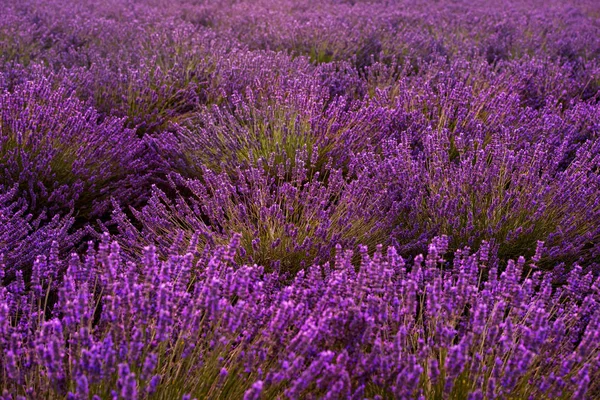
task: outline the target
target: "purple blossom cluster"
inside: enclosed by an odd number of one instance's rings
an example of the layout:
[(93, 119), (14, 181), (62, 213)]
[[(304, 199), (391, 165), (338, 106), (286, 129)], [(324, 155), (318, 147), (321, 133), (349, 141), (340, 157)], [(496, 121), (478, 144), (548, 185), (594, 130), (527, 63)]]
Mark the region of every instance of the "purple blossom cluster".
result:
[(408, 399), (599, 398), (600, 390), (600, 7), (594, 0), (504, 1), (308, 0), (105, 0), (6, 1), (0, 14), (0, 399), (158, 399), (169, 398)]

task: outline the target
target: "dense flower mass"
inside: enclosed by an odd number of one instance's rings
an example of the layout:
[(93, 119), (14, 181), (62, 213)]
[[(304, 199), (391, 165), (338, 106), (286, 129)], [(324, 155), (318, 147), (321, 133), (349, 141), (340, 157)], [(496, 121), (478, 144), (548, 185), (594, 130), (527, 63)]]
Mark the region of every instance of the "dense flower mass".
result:
[(409, 399), (600, 398), (600, 4), (593, 0), (531, 1), (281, 0), (106, 0), (8, 0), (0, 17), (0, 399), (41, 399)]
[(598, 390), (600, 379), (600, 280), (577, 265), (568, 273), (568, 283), (555, 289), (556, 274), (539, 272), (533, 260), (509, 261), (503, 272), (489, 262), (489, 245), (484, 242), (479, 252), (456, 251), (451, 262), (442, 259), (448, 248), (447, 236), (434, 239), (425, 258), (419, 255), (409, 264), (391, 246), (384, 255), (379, 246), (372, 257), (360, 246), (358, 269), (352, 262), (352, 253), (337, 246), (333, 263), (308, 267), (286, 282), (278, 272), (267, 273), (263, 267), (237, 264), (240, 236), (236, 234), (229, 245), (197, 253), (194, 245), (182, 254), (173, 252), (162, 262), (154, 246), (147, 247), (135, 262), (124, 260), (119, 244), (104, 236), (97, 250), (91, 244), (83, 260), (75, 254), (63, 261), (51, 254), (38, 256), (32, 267), (31, 286), (27, 291), (22, 274), (0, 291), (0, 343), (4, 356), (4, 389), (21, 395), (84, 398), (90, 395), (134, 397), (178, 398), (188, 393), (196, 397), (256, 398), (321, 396), (326, 398), (413, 397), (437, 398), (444, 393), (457, 397), (483, 398), (544, 396), (581, 398), (580, 394)]
[(4, 353), (4, 389), (16, 393), (86, 398), (92, 393), (106, 398), (114, 391), (123, 398), (151, 395), (160, 398), (177, 398), (189, 393), (198, 398), (217, 397), (245, 398), (274, 397), (304, 398), (310, 394), (329, 398), (400, 397), (424, 396), (433, 399), (445, 393), (459, 398), (470, 392), (470, 398), (542, 395), (554, 398), (562, 396), (580, 398), (578, 394), (598, 390), (600, 346), (600, 280), (577, 265), (568, 273), (568, 283), (558, 289), (554, 287), (555, 273), (543, 273), (522, 257), (508, 263), (502, 272), (488, 260), (489, 245), (484, 242), (479, 252), (457, 251), (451, 263), (442, 258), (448, 247), (448, 237), (435, 238), (425, 258), (418, 255), (410, 265), (391, 246), (384, 255), (380, 246), (371, 258), (361, 246), (358, 270), (352, 262), (352, 253), (337, 246), (334, 263), (306, 268), (285, 284), (278, 272), (266, 273), (263, 267), (236, 264), (240, 235), (236, 235), (228, 246), (197, 253), (194, 246), (185, 254), (172, 253), (162, 262), (154, 247), (146, 247), (137, 261), (124, 261), (119, 244), (104, 236), (96, 252), (92, 244), (83, 260), (74, 254), (66, 261), (51, 255), (40, 255), (33, 264), (30, 290), (26, 290), (22, 273), (1, 291), (0, 344)]

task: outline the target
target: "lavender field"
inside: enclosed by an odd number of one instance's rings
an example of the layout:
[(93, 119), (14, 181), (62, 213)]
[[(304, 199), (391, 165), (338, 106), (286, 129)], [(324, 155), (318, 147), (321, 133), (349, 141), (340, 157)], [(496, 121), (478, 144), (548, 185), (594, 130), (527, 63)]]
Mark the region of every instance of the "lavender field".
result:
[(0, 400), (49, 399), (244, 399), (600, 399), (600, 3), (596, 0), (417, 0), (0, 0)]

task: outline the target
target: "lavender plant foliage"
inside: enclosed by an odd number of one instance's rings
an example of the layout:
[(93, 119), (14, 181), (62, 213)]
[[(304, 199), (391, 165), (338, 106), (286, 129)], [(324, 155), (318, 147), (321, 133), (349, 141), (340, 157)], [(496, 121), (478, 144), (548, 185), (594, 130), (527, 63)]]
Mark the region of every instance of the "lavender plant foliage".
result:
[(600, 398), (600, 6), (596, 0), (473, 1), (289, 0), (29, 0), (3, 2), (0, 14), (0, 398), (5, 399), (315, 399), (388, 399)]

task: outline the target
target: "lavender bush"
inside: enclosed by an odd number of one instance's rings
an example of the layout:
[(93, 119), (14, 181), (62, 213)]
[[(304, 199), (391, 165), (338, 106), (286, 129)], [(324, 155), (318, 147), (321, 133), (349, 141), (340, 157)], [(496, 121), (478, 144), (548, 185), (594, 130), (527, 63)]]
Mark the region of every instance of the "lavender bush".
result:
[(0, 398), (5, 399), (325, 399), (590, 399), (600, 397), (600, 9), (595, 0), (527, 2), (520, 0), (487, 1), (241, 0), (107, 0), (5, 1), (0, 16)]
[[(473, 80), (473, 72), (480, 76), (490, 73), (486, 66), (460, 64), (447, 71), (420, 79), (419, 84), (401, 82), (383, 92), (378, 101), (393, 102), (394, 106), (390, 120), (390, 130), (410, 150), (414, 170), (419, 171), (415, 189), (421, 200), (415, 211), (420, 216), (401, 219), (401, 224), (421, 226), (428, 239), (437, 234), (449, 234), (457, 247), (478, 245), (481, 240), (494, 240), (502, 255), (515, 258), (533, 249), (537, 240), (544, 240), (553, 249), (547, 254), (553, 259), (586, 257), (590, 260), (598, 257), (598, 231), (594, 226), (598, 220), (598, 127), (598, 105), (586, 103), (573, 104), (568, 108), (560, 105), (557, 100), (538, 110), (522, 107), (518, 89), (507, 86), (504, 74), (493, 78), (494, 90)], [(406, 241), (405, 237), (399, 236), (399, 241)]]
[[(325, 167), (328, 172), (322, 178), (315, 162), (305, 150), (297, 155), (293, 166), (287, 171), (283, 165), (270, 162), (243, 170), (238, 167), (234, 178), (205, 169), (201, 179), (186, 179), (178, 175), (172, 176), (170, 187), (178, 193), (172, 200), (166, 192), (156, 187), (152, 197), (141, 210), (131, 209), (133, 215), (131, 219), (120, 209), (114, 210), (112, 223), (119, 229), (121, 241), (127, 250), (139, 253), (146, 244), (156, 244), (163, 255), (172, 249), (193, 244), (201, 248), (208, 244), (213, 245), (227, 243), (233, 233), (242, 233), (242, 257), (249, 262), (294, 272), (315, 262), (328, 260), (336, 244), (354, 245), (358, 242), (374, 244), (384, 241), (389, 230), (388, 205), (389, 201), (386, 196), (384, 176), (374, 179), (374, 170), (377, 166), (377, 159), (367, 155), (353, 159), (346, 178), (341, 169), (334, 169), (329, 162)], [(273, 177), (268, 170), (277, 171)], [(311, 181), (306, 181), (313, 170)]]
[(0, 95), (0, 160), (2, 164), (0, 171), (0, 234), (3, 252), (12, 265), (22, 267), (33, 262), (36, 251), (47, 249), (52, 240), (60, 241), (60, 248), (68, 250), (78, 243), (68, 237), (84, 237), (83, 232), (78, 231), (84, 223), (106, 213), (111, 199), (131, 204), (144, 195), (143, 184), (148, 174), (147, 163), (143, 156), (144, 144), (135, 138), (132, 131), (125, 129), (121, 120), (112, 117), (99, 121), (100, 117), (94, 109), (86, 107), (62, 88), (55, 89), (45, 78), (37, 82), (28, 81), (16, 86), (13, 91)]
[(110, 196), (124, 199), (135, 196), (135, 187), (143, 177), (145, 162), (141, 154), (144, 150), (143, 144), (134, 137), (131, 131), (124, 128), (121, 120), (115, 118), (101, 119), (94, 109), (85, 107), (64, 90), (54, 90), (48, 82), (42, 81), (38, 83), (29, 82), (19, 86), (11, 93), (6, 93), (0, 97), (1, 117), (1, 153), (3, 168), (0, 182), (5, 186), (19, 185), (20, 192), (28, 198), (34, 208), (47, 206), (52, 213), (63, 208), (76, 208), (79, 213), (99, 214)]

